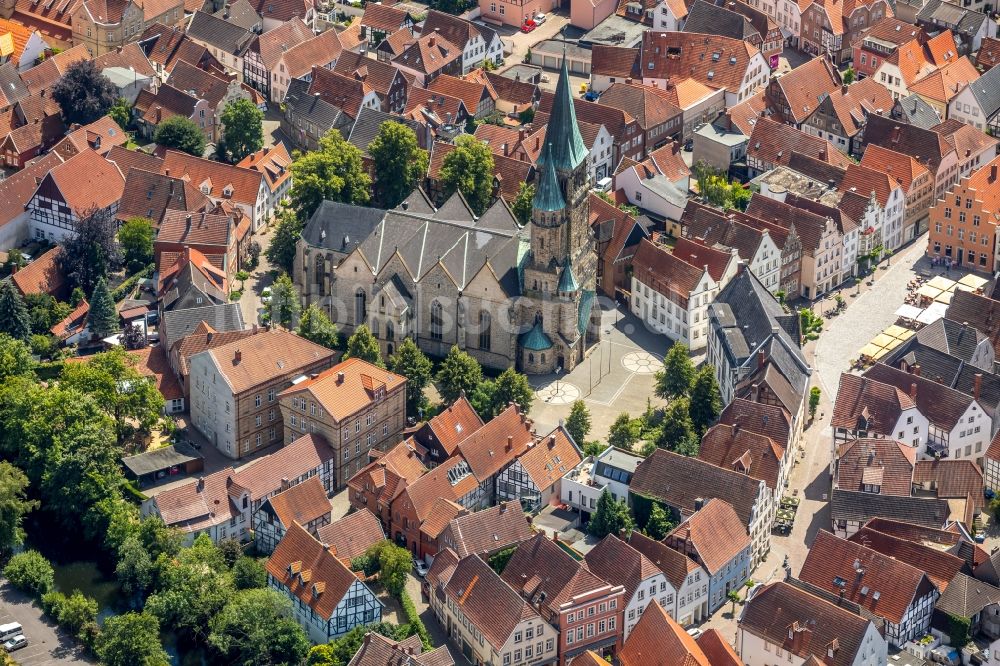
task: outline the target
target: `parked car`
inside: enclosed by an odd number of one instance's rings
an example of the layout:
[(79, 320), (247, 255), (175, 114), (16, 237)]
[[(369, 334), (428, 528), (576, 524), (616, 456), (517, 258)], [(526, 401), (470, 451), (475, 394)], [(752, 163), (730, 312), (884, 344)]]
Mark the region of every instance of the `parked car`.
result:
[(261, 302), (265, 304), (269, 303), (271, 299), (271, 289), (268, 287), (263, 290), (261, 294)]
[(424, 560), (418, 558), (414, 558), (413, 561), (414, 567), (419, 577), (423, 578), (428, 573), (429, 569)]
[(22, 633), (8, 640), (3, 643), (4, 650), (9, 653), (23, 648), (28, 645), (28, 641)]
[(693, 627), (686, 630), (686, 633), (693, 638), (696, 639), (698, 638), (704, 633), (702, 629), (697, 627)]
[(534, 18), (535, 23), (538, 25), (544, 24), (547, 19), (546, 14), (542, 13), (538, 13)]
[(521, 27), (521, 31), (525, 33), (529, 33), (535, 29), (538, 25), (532, 19), (527, 19)]
[(691, 152), (693, 149), (693, 138), (688, 138), (685, 142), (684, 146), (683, 148), (685, 152)]

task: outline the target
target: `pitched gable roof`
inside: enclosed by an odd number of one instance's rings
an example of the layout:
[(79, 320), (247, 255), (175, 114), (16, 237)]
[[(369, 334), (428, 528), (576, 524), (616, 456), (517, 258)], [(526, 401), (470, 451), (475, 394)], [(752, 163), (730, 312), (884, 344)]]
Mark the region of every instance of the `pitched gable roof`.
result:
[(533, 533), (518, 501), (509, 501), (487, 509), (457, 516), (447, 524), (451, 537), (448, 544), (460, 557), (476, 554), (485, 555), (530, 539)]
[(818, 56), (776, 78), (776, 84), (781, 90), (787, 103), (794, 122), (801, 123), (808, 119), (819, 106), (823, 98), (839, 90), (841, 83), (840, 76), (825, 57)]
[(651, 578), (662, 573), (660, 569), (642, 553), (613, 534), (609, 534), (588, 552), (585, 557), (586, 566), (596, 575), (611, 584), (624, 586), (626, 603), (630, 602), (637, 590)]
[(778, 490), (779, 475), (786, 449), (765, 435), (752, 432), (739, 426), (732, 426), (720, 423), (709, 429), (702, 438), (698, 458), (717, 466), (734, 470), (764, 481), (773, 492)]
[(908, 563), (925, 572), (942, 593), (960, 572), (965, 564), (964, 560), (950, 553), (893, 535), (884, 533), (866, 525), (848, 539), (890, 557)]
[(380, 520), (369, 509), (362, 509), (321, 527), (317, 531), (317, 537), (334, 555), (342, 560), (347, 559), (351, 560), (362, 555), (372, 546), (386, 539)]
[(645, 609), (636, 625), (624, 643), (618, 657), (622, 666), (712, 666), (705, 654), (692, 637), (661, 607), (657, 601), (653, 601)]
[(350, 358), (288, 388), (280, 394), (279, 398), (307, 392), (315, 401), (335, 422), (340, 423), (376, 400), (376, 393), (381, 390), (386, 395), (404, 385), (406, 380), (403, 376), (389, 372), (359, 358)]
[(262, 510), (273, 512), (287, 529), (294, 522), (305, 525), (331, 512), (331, 505), (323, 485), (318, 476), (314, 476), (301, 483), (295, 485), (265, 500)]
[(746, 525), (728, 502), (713, 497), (707, 501), (702, 508), (696, 511), (667, 535), (667, 542), (675, 539), (684, 544), (686, 548), (693, 548), (702, 564), (712, 577), (750, 547), (750, 539)]

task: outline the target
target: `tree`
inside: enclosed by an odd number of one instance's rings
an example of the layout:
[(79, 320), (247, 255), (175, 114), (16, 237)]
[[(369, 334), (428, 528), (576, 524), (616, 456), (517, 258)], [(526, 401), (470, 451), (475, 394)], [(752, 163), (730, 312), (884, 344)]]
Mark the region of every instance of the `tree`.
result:
[(118, 550), (118, 560), (115, 571), (119, 583), (125, 595), (133, 599), (141, 598), (151, 586), (153, 581), (153, 562), (137, 535), (127, 538)]
[(312, 304), (304, 310), (299, 320), (298, 334), (304, 338), (332, 350), (338, 349), (339, 333), (336, 325), (332, 323), (327, 315), (319, 306)]
[(616, 418), (610, 428), (608, 438), (608, 443), (613, 446), (628, 450), (639, 440), (641, 434), (638, 425), (630, 416), (627, 412), (622, 412)]
[(732, 589), (727, 594), (727, 598), (732, 604), (731, 612), (734, 616), (735, 612), (736, 604), (741, 601), (738, 589)]
[(124, 348), (130, 351), (142, 349), (147, 346), (147, 342), (145, 333), (142, 327), (135, 322), (131, 322), (124, 327), (121, 337), (121, 343)]
[(424, 399), (424, 390), (431, 381), (433, 366), (431, 362), (415, 343), (412, 338), (407, 337), (399, 346), (394, 355), (390, 357), (388, 365), (390, 370), (405, 377), (407, 381), (407, 403), (406, 412), (410, 415), (417, 415), (423, 407)]
[(856, 72), (852, 66), (843, 73), (842, 77), (842, 81), (844, 85), (849, 85), (853, 83), (856, 79)]
[(783, 290), (778, 289), (774, 295), (780, 305), (784, 306), (787, 297), (787, 293)]
[(56, 618), (60, 625), (64, 626), (71, 634), (76, 635), (85, 624), (96, 622), (98, 609), (98, 604), (96, 600), (86, 596), (78, 590), (74, 590), (72, 594), (61, 599)]
[(130, 125), (132, 120), (131, 115), (132, 108), (127, 99), (119, 97), (108, 111), (108, 114), (122, 130), (127, 130)]
[(427, 172), (428, 164), (428, 153), (419, 147), (416, 135), (410, 127), (394, 121), (387, 121), (382, 123), (377, 134), (367, 149), (373, 161), (376, 190), (380, 204), (383, 208), (395, 208), (411, 193)]
[(57, 257), (61, 270), (75, 287), (81, 287), (85, 293), (92, 293), (99, 279), (107, 277), (108, 273), (118, 270), (123, 265), (123, 257), (117, 238), (117, 223), (113, 213), (106, 209), (99, 209), (85, 213), (76, 226), (76, 233), (62, 241), (62, 250)]
[(473, 136), (463, 134), (455, 139), (455, 148), (444, 157), (439, 177), (446, 197), (457, 191), (462, 193), (475, 214), (482, 215), (492, 199), (495, 163), (492, 152), (488, 146)]
[(261, 149), (264, 143), (263, 130), (263, 114), (257, 106), (249, 99), (242, 98), (230, 102), (226, 105), (221, 116), (223, 131), (221, 151), (230, 162), (238, 162), (247, 156)]
[(28, 341), (32, 333), (30, 317), (20, 293), (10, 280), (0, 282), (0, 334), (4, 334), (16, 340), (23, 341)]
[(713, 424), (720, 414), (722, 409), (722, 402), (720, 390), (716, 379), (714, 367), (710, 365), (705, 365), (698, 372), (691, 390), (690, 403), (690, 417), (696, 433), (700, 436)]
[(821, 396), (821, 391), (818, 386), (814, 386), (810, 390), (808, 406), (810, 418), (811, 422), (815, 418), (815, 414), (819, 405)]
[(526, 415), (530, 410), (534, 396), (534, 392), (530, 385), (526, 376), (510, 367), (502, 372), (494, 382), (492, 394), (492, 416), (496, 416), (505, 410), (511, 402), (516, 404), (522, 413)]
[(697, 454), (698, 448), (695, 442), (695, 431), (690, 415), (690, 404), (687, 398), (677, 398), (666, 408), (663, 422), (656, 438), (656, 446), (674, 452), (689, 456)]
[(582, 446), (588, 433), (591, 431), (591, 418), (585, 404), (582, 400), (575, 400), (571, 407), (570, 413), (565, 422), (565, 427), (577, 444)]
[(160, 642), (159, 633), (159, 623), (156, 617), (149, 613), (129, 613), (110, 617), (105, 621), (103, 629), (97, 639), (95, 650), (104, 666), (168, 666), (170, 661)]
[(500, 576), (517, 548), (513, 546), (499, 551), (490, 556), (487, 561), (490, 567)]
[(594, 514), (591, 517), (588, 527), (588, 532), (599, 539), (611, 534), (618, 535), (623, 529), (628, 535), (635, 526), (627, 505), (623, 502), (615, 500), (608, 491), (604, 490), (599, 497)]
[(139, 531), (138, 535), (144, 547), (154, 561), (162, 554), (170, 558), (174, 557), (180, 552), (185, 536), (176, 528), (167, 526), (161, 518), (155, 516), (151, 516), (143, 519), (139, 525)]
[(658, 541), (663, 539), (674, 527), (667, 513), (660, 504), (653, 502), (651, 510), (645, 528), (645, 532), (649, 537)]
[(705, 202), (710, 205), (728, 209), (735, 208), (739, 210), (745, 210), (752, 192), (737, 181), (730, 181), (725, 173), (703, 162), (699, 161), (693, 168), (697, 183), (699, 193)]
[(463, 394), (470, 395), (483, 380), (483, 375), (481, 366), (471, 355), (459, 349), (456, 345), (451, 348), (440, 366), (437, 374), (438, 390), (444, 402), (450, 404)]
[(231, 568), (239, 558), (244, 557), (244, 551), (242, 546), (237, 538), (230, 537), (218, 540), (217, 546), (225, 562), (227, 567)]
[(23, 471), (6, 461), (1, 461), (0, 466), (0, 551), (7, 552), (12, 548), (22, 544), (25, 536), (22, 524), (24, 517), (39, 505), (37, 501), (27, 499), (27, 490), (30, 482)]
[(412, 568), (412, 557), (409, 551), (394, 544), (388, 540), (384, 540), (370, 547), (365, 553), (367, 557), (377, 560), (380, 584), (393, 596), (399, 596), (405, 587), (408, 574)]
[(669, 350), (664, 360), (664, 369), (656, 373), (654, 392), (656, 396), (667, 400), (686, 395), (691, 389), (696, 373), (694, 365), (689, 356), (687, 346), (677, 341)]
[(522, 182), (519, 187), (518, 193), (511, 205), (511, 210), (519, 224), (526, 225), (530, 222), (533, 208), (533, 200), (536, 190), (535, 186)]
[(361, 324), (348, 339), (343, 359), (354, 358), (358, 358), (380, 367), (385, 367), (381, 354), (378, 342), (367, 324)]
[(27, 265), (27, 263), (21, 250), (17, 248), (12, 248), (7, 251), (7, 259), (4, 263), (4, 267), (8, 272), (12, 272), (15, 268), (20, 269)]
[(160, 122), (155, 131), (153, 137), (155, 143), (166, 148), (175, 149), (201, 158), (205, 152), (206, 142), (205, 136), (201, 128), (189, 118), (177, 115)]
[(124, 260), (130, 272), (137, 272), (153, 262), (153, 244), (155, 236), (155, 231), (151, 220), (141, 217), (134, 217), (125, 222), (118, 231), (118, 238), (124, 256)]
[(299, 154), (291, 165), (293, 182), (290, 193), (291, 205), (300, 221), (306, 221), (324, 200), (328, 200), (357, 205), (366, 205), (370, 199), (371, 179), (363, 168), (360, 150), (345, 140), (338, 130), (332, 129), (320, 139), (319, 149)]
[(68, 124), (76, 124), (85, 125), (93, 122), (106, 115), (117, 100), (117, 90), (110, 80), (103, 76), (93, 60), (82, 60), (70, 65), (62, 76), (52, 88), (52, 96), (60, 107), (64, 121)]
[(232, 568), (234, 588), (240, 590), (261, 588), (265, 587), (267, 582), (267, 573), (263, 564), (255, 558), (243, 556), (236, 560)]
[(51, 589), (54, 583), (54, 571), (48, 560), (35, 550), (28, 550), (13, 556), (3, 570), (3, 576), (8, 579), (13, 586), (30, 595), (39, 598)]
[(91, 333), (100, 338), (105, 338), (119, 330), (118, 317), (112, 296), (104, 278), (100, 278), (93, 292), (90, 304), (90, 310), (87, 321)]
[(309, 652), (310, 643), (303, 629), (291, 616), (292, 606), (288, 598), (272, 589), (252, 589), (238, 591), (212, 620), (208, 643), (222, 658), (224, 663), (251, 666), (262, 664), (300, 664)]
[(291, 327), (298, 316), (300, 305), (295, 287), (288, 273), (284, 273), (277, 278), (271, 288), (271, 300), (269, 304), (272, 322), (278, 323), (287, 328)]
[(25, 376), (32, 372), (35, 366), (31, 349), (25, 342), (15, 339), (4, 333), (0, 333), (0, 382), (10, 377)]
[(239, 270), (233, 277), (240, 282), (240, 292), (244, 291), (245, 287), (245, 281), (250, 278), (250, 273), (245, 270)]
[(949, 643), (951, 647), (959, 650), (967, 645), (971, 639), (971, 622), (970, 618), (946, 613), (948, 620), (948, 627)]
[(398, 641), (405, 637), (405, 626), (399, 626), (385, 622), (381, 622), (373, 624), (357, 626), (338, 638), (333, 640), (326, 644), (317, 645), (311, 649), (307, 662), (308, 666), (347, 666), (364, 643), (366, 634), (372, 632)]
[(265, 256), (272, 265), (288, 273), (292, 272), (296, 251), (296, 244), (304, 227), (304, 220), (300, 219), (290, 211), (285, 210), (279, 213), (275, 230), (268, 247), (265, 251)]
[(67, 317), (72, 311), (71, 306), (67, 303), (60, 302), (50, 295), (45, 293), (33, 293), (25, 296), (23, 300), (30, 319), (32, 332), (39, 335), (48, 335), (52, 327)]
[(158, 421), (163, 410), (164, 400), (154, 384), (136, 371), (137, 359), (119, 346), (106, 352), (94, 355), (86, 362), (66, 365), (61, 376), (61, 383), (68, 388), (77, 390), (96, 399), (101, 409), (113, 419), (116, 425), (118, 443), (122, 444), (135, 426), (147, 432)]

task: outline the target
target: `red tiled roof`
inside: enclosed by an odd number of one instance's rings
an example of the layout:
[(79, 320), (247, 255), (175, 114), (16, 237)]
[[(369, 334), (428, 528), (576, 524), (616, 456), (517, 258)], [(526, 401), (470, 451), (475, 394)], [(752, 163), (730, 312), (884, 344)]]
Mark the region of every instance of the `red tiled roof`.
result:
[(532, 426), (516, 405), (511, 405), (493, 419), (461, 441), (457, 447), (457, 454), (465, 459), (476, 478), (483, 482), (500, 471), (515, 459), (521, 457), (535, 444), (531, 431)]
[(326, 545), (330, 551), (340, 559), (353, 559), (362, 555), (372, 546), (386, 539), (381, 523), (375, 515), (367, 509), (362, 509), (318, 529), (317, 534), (319, 541)]
[(55, 294), (61, 291), (65, 283), (65, 277), (59, 266), (57, 258), (61, 251), (61, 247), (57, 246), (49, 250), (32, 262), (12, 275), (11, 279), (22, 295), (35, 294)]
[(312, 377), (290, 387), (279, 395), (279, 399), (308, 392), (320, 407), (324, 409), (335, 422), (339, 423), (361, 410), (370, 406), (376, 399), (376, 393), (380, 388), (386, 396), (406, 385), (405, 377), (389, 372), (359, 358), (350, 358)]
[(331, 511), (331, 505), (323, 485), (318, 476), (313, 476), (306, 480), (272, 496), (267, 501), (277, 517), (287, 529), (294, 522), (305, 525), (324, 516), (328, 516)]
[(88, 148), (78, 153), (64, 162), (52, 168), (47, 177), (52, 179), (62, 196), (65, 202), (76, 215), (82, 215), (94, 209), (102, 209), (112, 205), (120, 200), (124, 189), (124, 178), (117, 168), (97, 153)]
[(495, 101), (497, 97), (489, 85), (474, 80), (443, 74), (436, 78), (427, 88), (432, 91), (454, 97), (462, 100), (467, 110), (474, 115), (478, 114), (479, 106), (485, 95)]
[(641, 553), (662, 571), (675, 590), (680, 590), (683, 585), (688, 574), (696, 570), (700, 569), (700, 565), (688, 556), (669, 547), (662, 542), (653, 539), (637, 531), (633, 531), (628, 537), (628, 544)]
[(912, 491), (913, 473), (916, 455), (915, 448), (891, 439), (874, 438), (852, 440), (841, 445), (837, 452), (836, 469), (834, 483), (835, 488), (851, 491), (863, 491), (865, 486), (879, 487), (878, 495), (910, 496)]
[(454, 517), (447, 526), (448, 533), (443, 536), (445, 546), (454, 550), (459, 557), (463, 557), (474, 554), (486, 555), (530, 539), (533, 533), (518, 500), (501, 503), (494, 507)]
[(747, 528), (731, 505), (723, 500), (712, 498), (703, 507), (679, 525), (667, 536), (667, 540), (676, 539), (687, 544), (697, 552), (701, 562), (710, 575), (714, 575), (750, 546), (750, 538), (747, 532)]
[(791, 116), (795, 123), (801, 123), (808, 119), (817, 109), (824, 95), (830, 95), (841, 87), (840, 77), (826, 58), (822, 56), (818, 56), (774, 79), (776, 84), (781, 90), (788, 105)]
[(764, 481), (773, 492), (778, 490), (779, 476), (785, 452), (785, 448), (764, 435), (755, 433), (738, 426), (734, 427), (720, 423), (709, 429), (702, 438), (698, 457), (717, 466), (729, 468)]
[(625, 589), (626, 604), (631, 601), (635, 592), (649, 579), (662, 573), (658, 566), (643, 554), (615, 535), (609, 534), (585, 555), (585, 561), (589, 569), (602, 579), (614, 585), (622, 585)]
[[(216, 198), (226, 198), (238, 203), (254, 207), (257, 203), (262, 174), (256, 171), (193, 156), (175, 150), (167, 150), (164, 157), (163, 172), (168, 175), (185, 179), (200, 190), (208, 186), (208, 196)], [(231, 187), (232, 194), (227, 198), (224, 191)]]
[(638, 622), (624, 643), (618, 656), (621, 666), (713, 666), (697, 643), (656, 601), (652, 601), (644, 610)]
[[(165, 348), (159, 345), (128, 352), (137, 361), (135, 369), (139, 374), (153, 379), (158, 391), (166, 401), (184, 398), (184, 394), (176, 375), (170, 366)], [(86, 301), (83, 301), (77, 311), (82, 307), (86, 306)]]
[(732, 93), (737, 93), (747, 73), (752, 57), (761, 52), (748, 42), (723, 36), (676, 32), (643, 31), (641, 66), (644, 78), (669, 79), (692, 78), (713, 89), (723, 88)]
[(635, 278), (660, 293), (667, 294), (673, 293), (686, 300), (704, 276), (704, 269), (695, 267), (676, 255), (644, 238), (640, 243), (633, 258), (633, 267)]
[(433, 417), (425, 426), (430, 432), (429, 438), (437, 442), (449, 457), (455, 452), (458, 445), (470, 434), (483, 427), (483, 422), (466, 398), (462, 395), (456, 401)]
[(962, 569), (965, 563), (963, 559), (938, 549), (878, 531), (866, 525), (848, 539), (887, 556), (907, 563), (925, 572), (942, 593), (951, 581)]
[(675, 256), (695, 267), (703, 267), (716, 282), (721, 281), (728, 266), (733, 259), (733, 255), (729, 252), (719, 250), (686, 238), (678, 238), (672, 251)]
[(743, 662), (729, 643), (725, 640), (720, 632), (714, 628), (709, 628), (696, 640), (697, 644), (705, 654), (709, 662), (713, 666), (742, 666)]
[(807, 134), (791, 126), (776, 122), (760, 116), (753, 125), (748, 148), (748, 156), (775, 165), (787, 165), (793, 152), (816, 158), (845, 168), (852, 163), (848, 157), (833, 147), (828, 141)]

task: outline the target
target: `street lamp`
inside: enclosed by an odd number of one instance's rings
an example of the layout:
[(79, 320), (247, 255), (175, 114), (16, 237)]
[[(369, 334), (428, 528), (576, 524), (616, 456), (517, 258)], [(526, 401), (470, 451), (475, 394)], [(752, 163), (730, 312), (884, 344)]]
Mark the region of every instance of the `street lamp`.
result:
[(555, 387), (553, 393), (553, 397), (558, 397), (560, 394), (559, 376), (562, 371), (562, 367), (558, 365), (555, 371), (556, 376), (555, 383)]

